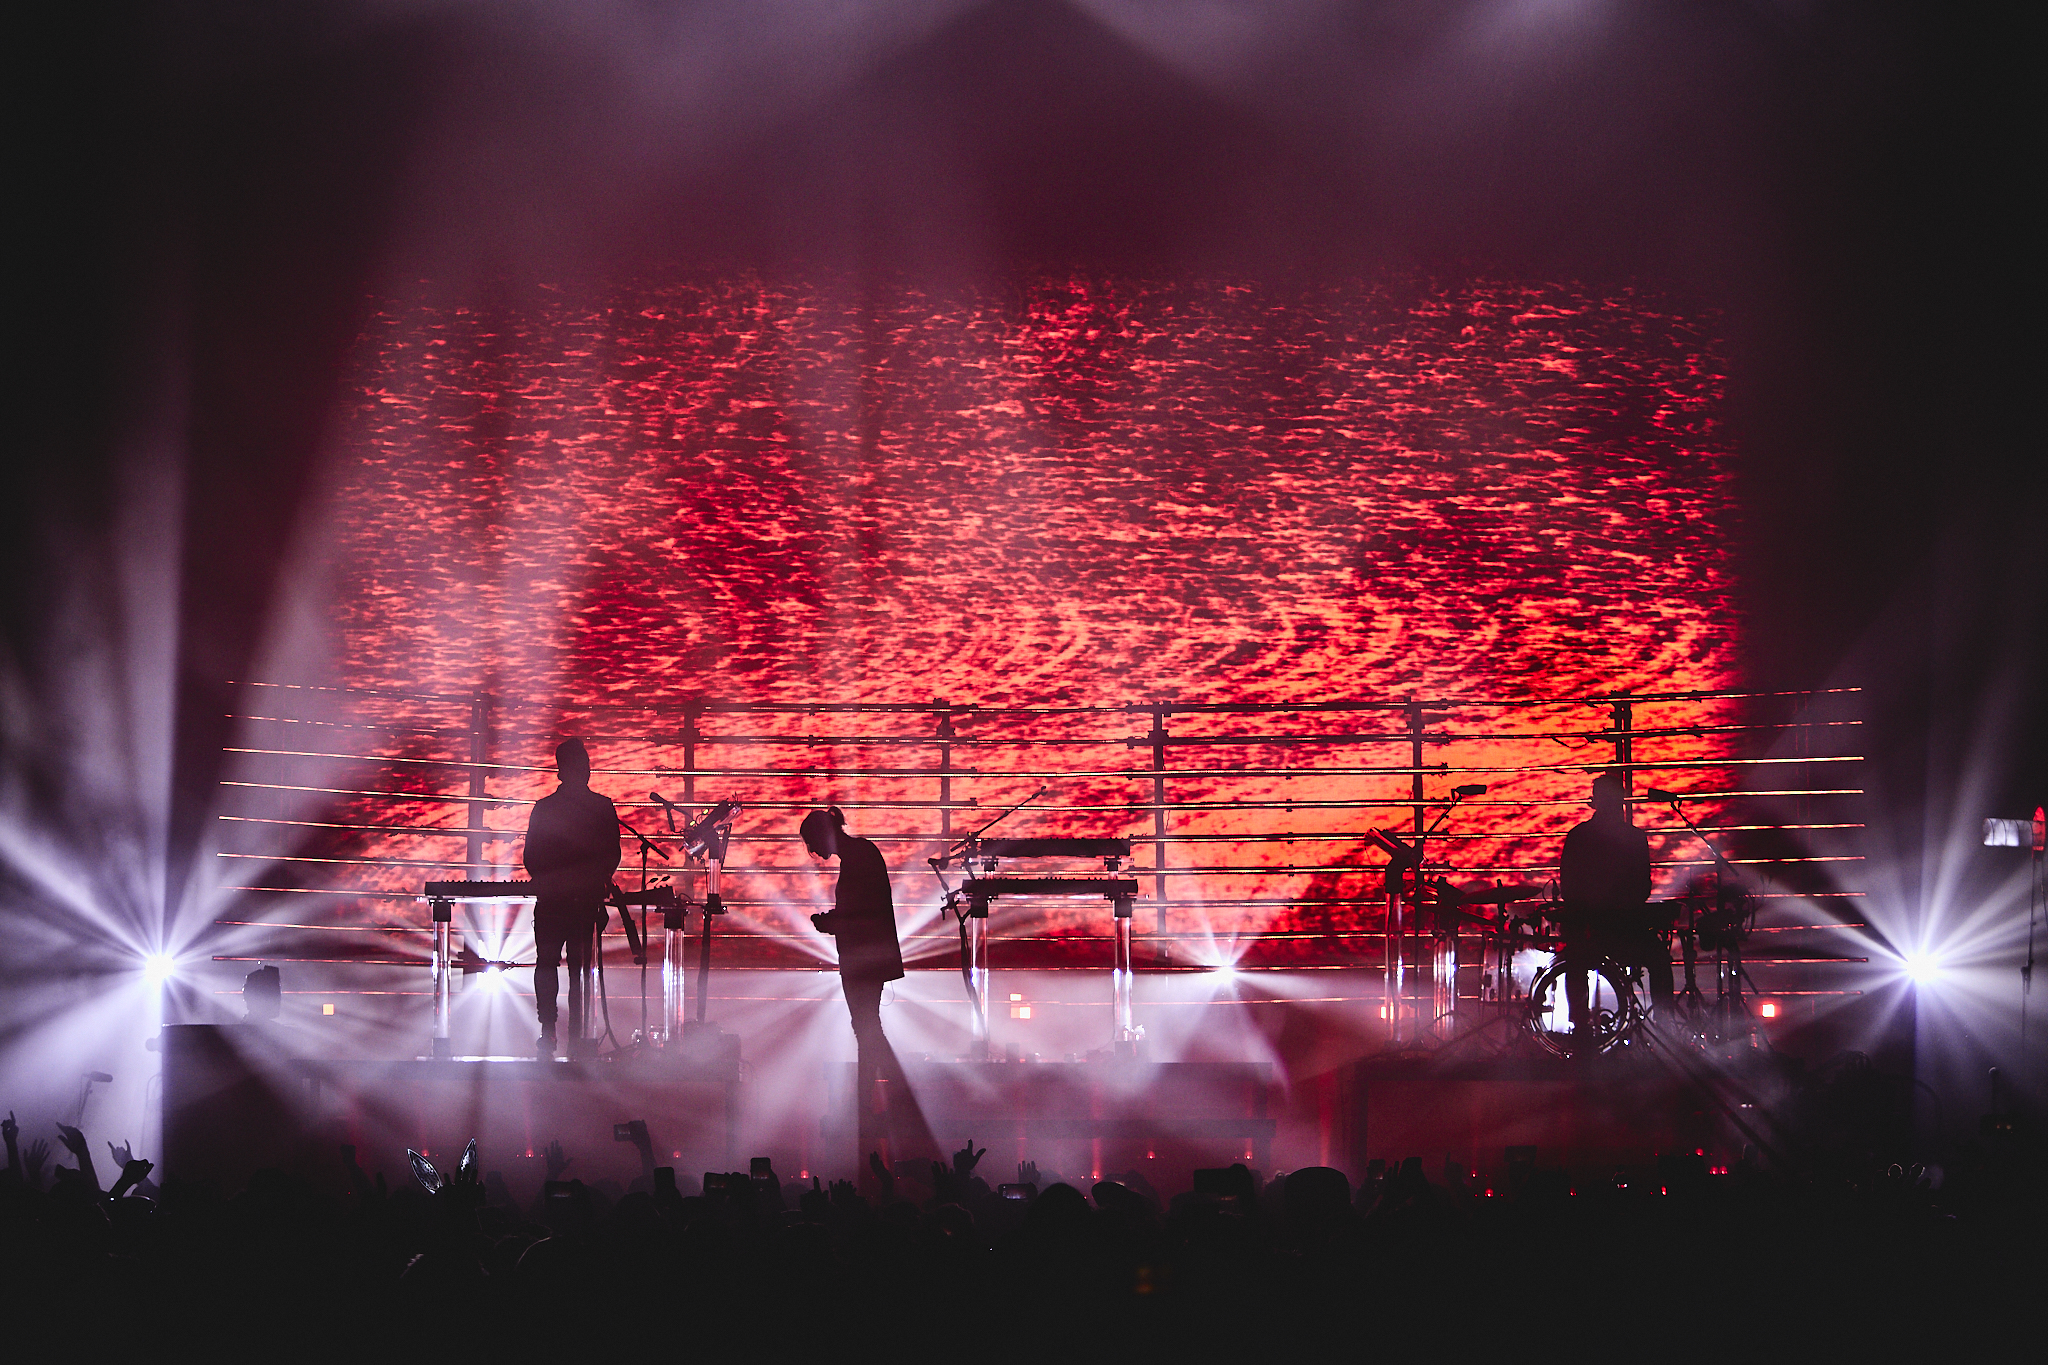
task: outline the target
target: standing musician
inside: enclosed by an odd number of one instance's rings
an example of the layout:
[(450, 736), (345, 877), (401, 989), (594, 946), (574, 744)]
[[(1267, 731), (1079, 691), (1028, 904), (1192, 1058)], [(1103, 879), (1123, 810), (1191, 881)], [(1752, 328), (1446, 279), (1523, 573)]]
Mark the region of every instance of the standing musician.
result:
[(859, 1086), (856, 1098), (864, 1124), (871, 1113), (874, 1082), (879, 1076), (899, 1086), (904, 1073), (883, 1032), (879, 1013), (884, 984), (905, 976), (895, 920), (888, 868), (875, 843), (846, 833), (844, 815), (835, 807), (808, 814), (800, 824), (800, 834), (811, 855), (822, 860), (838, 856), (840, 864), (832, 912), (811, 916), (812, 924), (821, 932), (836, 937), (843, 990), (857, 1044)]
[(587, 1002), (582, 985), (594, 934), (605, 918), (605, 900), (621, 858), (618, 818), (613, 801), (590, 788), (590, 759), (582, 740), (571, 737), (556, 748), (559, 788), (536, 803), (529, 819), (524, 848), (524, 866), (535, 888), (534, 929), (536, 951), (534, 977), (536, 1008), (541, 1031), (535, 1048), (544, 1059), (556, 1053), (557, 961), (566, 952), (569, 975), (568, 994), (572, 1052), (582, 1044)]
[(1572, 970), (1566, 974), (1567, 1003), (1576, 1044), (1593, 1045), (1586, 1027), (1589, 1003), (1588, 972), (1603, 959), (1646, 969), (1653, 1000), (1661, 1004), (1672, 999), (1671, 961), (1662, 939), (1649, 924), (1645, 908), (1651, 889), (1651, 868), (1647, 836), (1628, 819), (1625, 780), (1617, 773), (1605, 772), (1594, 779), (1589, 800), (1594, 814), (1567, 833), (1562, 857), (1560, 894), (1564, 904), (1565, 957)]

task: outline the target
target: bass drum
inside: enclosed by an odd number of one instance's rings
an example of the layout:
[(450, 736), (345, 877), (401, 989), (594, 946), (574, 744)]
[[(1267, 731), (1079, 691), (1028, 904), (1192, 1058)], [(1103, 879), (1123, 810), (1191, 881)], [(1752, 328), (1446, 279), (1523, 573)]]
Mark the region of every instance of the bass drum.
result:
[(1529, 988), (1525, 1016), (1529, 1032), (1543, 1050), (1558, 1057), (1580, 1056), (1595, 1052), (1607, 1052), (1622, 1044), (1642, 1018), (1627, 968), (1604, 959), (1588, 971), (1588, 1026), (1586, 1036), (1576, 1039), (1569, 1015), (1566, 966), (1561, 958), (1552, 958), (1534, 977)]
[(1557, 954), (1550, 949), (1517, 945), (1509, 958), (1508, 968), (1513, 1000), (1529, 1000), (1538, 981), (1557, 961)]

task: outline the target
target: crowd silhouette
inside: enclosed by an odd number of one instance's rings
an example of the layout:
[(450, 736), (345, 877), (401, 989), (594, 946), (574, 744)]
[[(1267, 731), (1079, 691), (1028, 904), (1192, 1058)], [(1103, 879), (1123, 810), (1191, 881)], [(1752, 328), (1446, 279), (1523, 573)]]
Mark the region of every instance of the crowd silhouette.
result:
[(1495, 1186), (1450, 1168), (1431, 1178), (1420, 1157), (1372, 1166), (1356, 1188), (1343, 1172), (1319, 1166), (1263, 1177), (1241, 1165), (1196, 1173), (1195, 1189), (1162, 1193), (1137, 1172), (1084, 1181), (1026, 1164), (992, 1184), (984, 1151), (970, 1146), (927, 1168), (870, 1161), (866, 1182), (785, 1179), (760, 1158), (749, 1171), (690, 1179), (646, 1160), (633, 1182), (581, 1181), (559, 1142), (545, 1149), (546, 1180), (522, 1197), (473, 1150), (452, 1173), (341, 1154), (338, 1185), (261, 1170), (239, 1191), (149, 1178), (150, 1163), (108, 1143), (122, 1176), (103, 1191), (84, 1135), (66, 1126), (58, 1137), (76, 1164), (47, 1170), (48, 1141), (21, 1143), (11, 1114), (0, 1198), (0, 1257), (18, 1311), (65, 1315), (84, 1336), (281, 1331), (328, 1346), (582, 1349), (666, 1340), (675, 1350), (746, 1342), (757, 1354), (984, 1348), (1002, 1358), (1169, 1348), (1204, 1356), (1233, 1343), (1267, 1347), (1335, 1332), (1388, 1349), (1518, 1347), (1584, 1328), (1682, 1343), (1689, 1322), (1736, 1330), (1771, 1355), (1799, 1343), (1834, 1348), (1917, 1324), (1959, 1334), (1990, 1323), (2040, 1266), (2044, 1162), (2022, 1129), (1989, 1130), (1944, 1171), (1844, 1151), (1790, 1176), (1746, 1160), (1721, 1175), (1689, 1156), (1587, 1183), (1519, 1157)]

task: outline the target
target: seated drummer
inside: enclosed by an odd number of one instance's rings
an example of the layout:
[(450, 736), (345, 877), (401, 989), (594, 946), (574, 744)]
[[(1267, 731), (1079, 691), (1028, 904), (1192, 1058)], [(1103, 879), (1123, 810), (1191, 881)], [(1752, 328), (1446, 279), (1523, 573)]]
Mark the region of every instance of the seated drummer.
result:
[(1652, 1000), (1662, 1004), (1673, 995), (1671, 960), (1663, 938), (1649, 924), (1645, 908), (1651, 889), (1651, 869), (1647, 836), (1628, 819), (1625, 780), (1617, 773), (1605, 772), (1594, 779), (1589, 803), (1594, 814), (1568, 832), (1562, 856), (1560, 893), (1564, 904), (1565, 957), (1574, 968), (1566, 977), (1568, 1010), (1576, 1033), (1583, 1026), (1588, 1009), (1588, 971), (1602, 959), (1646, 969)]

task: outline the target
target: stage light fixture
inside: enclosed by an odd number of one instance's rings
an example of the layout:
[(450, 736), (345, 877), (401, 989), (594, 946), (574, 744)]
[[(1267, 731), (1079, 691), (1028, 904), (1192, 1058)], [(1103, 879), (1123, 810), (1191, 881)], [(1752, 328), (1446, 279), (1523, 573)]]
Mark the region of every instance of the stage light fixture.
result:
[(1761, 1017), (1768, 1019), (1775, 1019), (1779, 1013), (1779, 1008), (1776, 1002), (1769, 1000), (1761, 1002), (1759, 1009)]
[(150, 985), (159, 985), (169, 980), (175, 973), (176, 966), (175, 959), (164, 953), (152, 953), (145, 956), (143, 963), (144, 978)]
[(1932, 983), (1942, 976), (1941, 964), (1933, 956), (1925, 954), (1917, 954), (1905, 958), (1903, 964), (1906, 974), (1916, 985)]
[(2048, 849), (2048, 813), (2038, 807), (2032, 818), (2020, 819), (1986, 818), (1983, 823), (1983, 845), (1989, 847), (2007, 847), (2030, 850), (2038, 854)]

